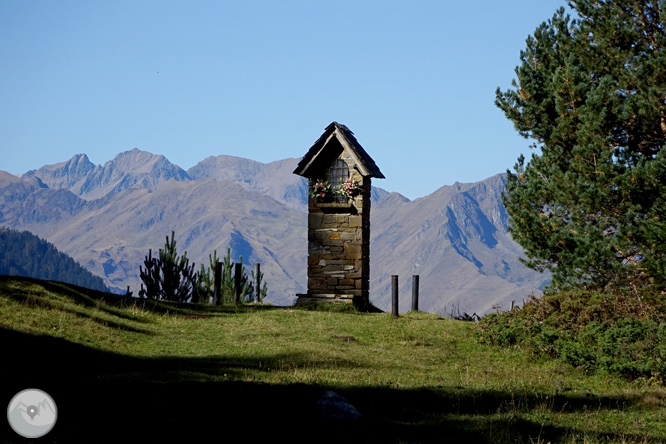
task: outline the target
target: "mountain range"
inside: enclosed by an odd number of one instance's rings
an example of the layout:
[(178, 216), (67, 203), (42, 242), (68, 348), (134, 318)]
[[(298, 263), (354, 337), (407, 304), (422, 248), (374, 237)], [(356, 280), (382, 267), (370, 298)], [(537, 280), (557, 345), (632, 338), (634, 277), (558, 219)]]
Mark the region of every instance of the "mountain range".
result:
[[(94, 165), (83, 153), (65, 162), (45, 166), (18, 176), (0, 171), (0, 226), (29, 231), (47, 240), (118, 290), (139, 289), (139, 267), (149, 250), (161, 248), (171, 230), (175, 231), (178, 251), (198, 264), (208, 265), (208, 257), (215, 249), (221, 257), (230, 245), (235, 261), (242, 255), (244, 264), (260, 263), (269, 289), (266, 301), (278, 305), (292, 305), (296, 294), (304, 291), (307, 283), (307, 181), (292, 173), (300, 159), (288, 159), (267, 163), (225, 155), (209, 157), (186, 171), (159, 155), (135, 149), (120, 154), (104, 165)], [(497, 305), (508, 307), (514, 300), (519, 303), (530, 294), (539, 294), (550, 277), (525, 267), (519, 260), (523, 250), (507, 233), (508, 218), (500, 199), (505, 182), (505, 175), (499, 174), (477, 183), (445, 186), (426, 196), (412, 201), (397, 193), (373, 187), (371, 215), (371, 267), (370, 300), (379, 308), (390, 311), (391, 275), (400, 275), (401, 310), (408, 310), (411, 303), (411, 275), (420, 275), (420, 309), (441, 314), (457, 310), (484, 314)]]

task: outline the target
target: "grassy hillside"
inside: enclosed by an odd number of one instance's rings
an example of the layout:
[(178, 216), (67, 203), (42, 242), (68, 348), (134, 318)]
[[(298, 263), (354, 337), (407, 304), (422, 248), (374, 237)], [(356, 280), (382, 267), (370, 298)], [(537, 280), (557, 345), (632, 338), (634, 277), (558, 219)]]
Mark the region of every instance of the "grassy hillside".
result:
[[(16, 392), (29, 387), (47, 391), (58, 404), (58, 423), (42, 442), (195, 442), (211, 436), (218, 442), (238, 441), (237, 434), (245, 441), (420, 443), (443, 442), (531, 443), (666, 442), (666, 390), (661, 386), (631, 384), (609, 377), (587, 375), (562, 363), (537, 359), (517, 349), (485, 347), (474, 340), (474, 324), (444, 319), (430, 314), (408, 313), (394, 320), (389, 313), (365, 314), (354, 312), (255, 306), (209, 308), (140, 301), (57, 283), (4, 277), (0, 279), (0, 333), (5, 355), (0, 370), (2, 399), (7, 403)], [(362, 420), (341, 423), (322, 417), (316, 402), (325, 390), (335, 390), (362, 413)], [(3, 421), (0, 442), (24, 442)]]

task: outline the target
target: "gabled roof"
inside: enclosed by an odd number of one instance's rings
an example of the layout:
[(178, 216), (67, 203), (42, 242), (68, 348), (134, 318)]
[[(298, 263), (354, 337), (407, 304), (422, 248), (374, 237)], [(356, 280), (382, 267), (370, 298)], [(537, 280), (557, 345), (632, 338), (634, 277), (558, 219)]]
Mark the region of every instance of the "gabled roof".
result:
[(324, 157), (328, 148), (333, 149), (335, 139), (352, 158), (356, 164), (359, 172), (363, 177), (385, 178), (373, 160), (362, 147), (358, 142), (349, 128), (336, 122), (332, 122), (326, 129), (324, 133), (315, 143), (299, 163), (297, 167), (294, 171), (294, 174), (310, 178), (312, 175), (316, 175), (320, 172), (311, 171), (313, 166), (317, 164), (318, 158)]

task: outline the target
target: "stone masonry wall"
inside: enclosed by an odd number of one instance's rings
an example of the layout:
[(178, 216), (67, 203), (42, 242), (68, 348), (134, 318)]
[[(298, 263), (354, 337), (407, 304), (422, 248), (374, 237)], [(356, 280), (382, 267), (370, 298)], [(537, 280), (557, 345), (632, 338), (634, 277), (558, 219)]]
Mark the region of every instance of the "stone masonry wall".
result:
[(350, 176), (360, 182), (360, 192), (347, 203), (328, 203), (309, 198), (308, 235), (308, 294), (299, 296), (299, 303), (310, 301), (330, 301), (354, 303), (360, 305), (369, 303), (369, 265), (370, 199), (371, 181), (369, 177), (363, 177), (354, 169), (350, 159), (344, 153), (340, 156), (346, 160), (350, 168)]

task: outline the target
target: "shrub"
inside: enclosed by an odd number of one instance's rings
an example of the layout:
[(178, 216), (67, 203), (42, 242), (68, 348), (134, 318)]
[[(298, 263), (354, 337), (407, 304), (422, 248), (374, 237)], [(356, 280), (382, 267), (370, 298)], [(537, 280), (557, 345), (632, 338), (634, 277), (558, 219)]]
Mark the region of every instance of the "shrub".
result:
[(476, 336), (483, 343), (495, 346), (520, 346), (536, 355), (549, 356), (578, 368), (590, 371), (601, 371), (631, 379), (662, 379), (666, 373), (666, 306), (663, 295), (650, 296), (639, 298), (621, 294), (615, 295), (586, 292), (563, 292), (545, 295), (542, 299), (532, 298), (522, 309), (490, 314), (482, 318), (476, 328)]

